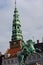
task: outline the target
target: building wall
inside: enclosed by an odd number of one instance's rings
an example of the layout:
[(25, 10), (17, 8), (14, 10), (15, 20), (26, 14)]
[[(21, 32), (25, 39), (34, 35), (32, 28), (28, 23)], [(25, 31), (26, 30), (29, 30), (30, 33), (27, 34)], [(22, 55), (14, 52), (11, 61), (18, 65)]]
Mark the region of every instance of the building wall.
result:
[(19, 63), (18, 58), (11, 58), (9, 59), (3, 59), (2, 64), (3, 65), (19, 65)]
[[(43, 65), (43, 56), (41, 56), (38, 54), (32, 54), (34, 55), (27, 56), (25, 63), (28, 65), (31, 64), (40, 63), (38, 64)], [(16, 58), (4, 59), (2, 61), (2, 65), (19, 65), (19, 62), (17, 56)]]
[(43, 56), (37, 55), (39, 54), (34, 54), (32, 55), (27, 57), (26, 62), (26, 64), (38, 63), (41, 65), (43, 65)]

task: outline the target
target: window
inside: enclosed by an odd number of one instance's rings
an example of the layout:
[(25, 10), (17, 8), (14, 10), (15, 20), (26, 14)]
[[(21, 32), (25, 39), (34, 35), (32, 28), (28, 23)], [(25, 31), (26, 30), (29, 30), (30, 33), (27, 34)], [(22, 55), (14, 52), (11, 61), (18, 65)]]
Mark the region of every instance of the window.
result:
[(9, 63), (7, 64), (10, 64), (10, 60), (6, 61)]
[(14, 63), (14, 60), (12, 58), (11, 63)]
[(6, 64), (6, 61), (4, 61), (4, 64)]
[(15, 60), (15, 65), (17, 62), (17, 60)]
[(41, 54), (37, 55), (38, 60), (41, 56), (39, 55)]

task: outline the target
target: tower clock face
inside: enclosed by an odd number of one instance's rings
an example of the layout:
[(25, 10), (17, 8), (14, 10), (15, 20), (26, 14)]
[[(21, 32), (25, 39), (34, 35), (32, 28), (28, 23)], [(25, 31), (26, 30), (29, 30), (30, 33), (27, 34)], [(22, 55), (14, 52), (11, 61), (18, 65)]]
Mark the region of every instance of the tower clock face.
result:
[(16, 42), (13, 43), (16, 44)]

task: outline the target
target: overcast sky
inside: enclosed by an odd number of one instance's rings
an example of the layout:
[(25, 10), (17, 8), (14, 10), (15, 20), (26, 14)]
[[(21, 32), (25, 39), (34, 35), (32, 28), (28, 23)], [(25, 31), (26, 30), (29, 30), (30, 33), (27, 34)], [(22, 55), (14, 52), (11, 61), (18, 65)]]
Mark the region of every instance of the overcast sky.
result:
[[(17, 0), (17, 6), (19, 13), (20, 17), (19, 17), (21, 22), (22, 30), (24, 40), (28, 41), (26, 40), (30, 39), (33, 39), (35, 42), (38, 38), (41, 42), (43, 35), (43, 0)], [(15, 6), (14, 2), (15, 4), (15, 0), (0, 0), (0, 50), (1, 52), (5, 52), (7, 48), (8, 50), (9, 46), (9, 41), (11, 40), (11, 36), (12, 34), (11, 35), (12, 31), (11, 33), (12, 29), (13, 16), (14, 12), (13, 14)]]

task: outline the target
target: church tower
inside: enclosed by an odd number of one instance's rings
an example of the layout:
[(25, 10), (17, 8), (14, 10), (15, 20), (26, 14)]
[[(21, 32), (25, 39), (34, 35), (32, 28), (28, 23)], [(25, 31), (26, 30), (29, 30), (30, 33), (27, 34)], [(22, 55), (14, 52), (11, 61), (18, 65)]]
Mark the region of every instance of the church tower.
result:
[(22, 44), (23, 38), (22, 34), (21, 25), (20, 23), (18, 11), (16, 5), (16, 0), (15, 1), (15, 8), (13, 18), (14, 16), (13, 20), (12, 29), (12, 34), (10, 44), (10, 48), (13, 48), (20, 47), (21, 42)]
[(6, 54), (10, 54), (10, 57), (17, 57), (17, 53), (22, 50), (22, 47), (21, 46), (23, 42), (23, 38), (22, 34), (21, 25), (20, 23), (18, 11), (16, 5), (16, 0), (15, 1), (15, 8), (13, 17), (12, 30), (12, 34), (10, 43), (10, 47), (11, 48), (7, 49)]

